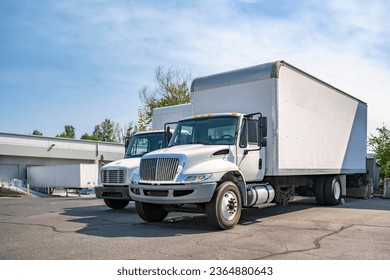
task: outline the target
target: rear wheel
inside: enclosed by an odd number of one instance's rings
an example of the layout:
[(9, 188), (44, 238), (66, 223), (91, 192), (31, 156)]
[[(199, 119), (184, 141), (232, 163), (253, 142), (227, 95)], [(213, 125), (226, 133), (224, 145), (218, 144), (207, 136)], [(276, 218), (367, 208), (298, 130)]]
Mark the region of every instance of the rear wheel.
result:
[(126, 207), (129, 203), (129, 200), (110, 199), (109, 199), (104, 199), (105, 204), (109, 207), (113, 209), (122, 209)]
[(322, 205), (326, 204), (325, 203), (324, 187), (325, 179), (324, 177), (320, 177), (316, 179), (315, 184), (315, 196), (317, 203), (317, 204)]
[(341, 183), (339, 176), (331, 176), (333, 177), (328, 177), (325, 183), (324, 188), (324, 193), (326, 204), (331, 205), (336, 205), (340, 204), (341, 198), (341, 190), (342, 192)]
[(163, 209), (162, 205), (145, 203), (137, 201), (135, 203), (137, 211), (140, 217), (144, 220), (148, 222), (157, 222), (161, 221), (168, 215), (167, 211)]
[(206, 204), (206, 212), (209, 223), (214, 227), (221, 229), (229, 229), (234, 227), (238, 222), (240, 218), (242, 205), (241, 196), (239, 191), (235, 184), (231, 181), (227, 181), (218, 186), (216, 189), (212, 199), (209, 203)]

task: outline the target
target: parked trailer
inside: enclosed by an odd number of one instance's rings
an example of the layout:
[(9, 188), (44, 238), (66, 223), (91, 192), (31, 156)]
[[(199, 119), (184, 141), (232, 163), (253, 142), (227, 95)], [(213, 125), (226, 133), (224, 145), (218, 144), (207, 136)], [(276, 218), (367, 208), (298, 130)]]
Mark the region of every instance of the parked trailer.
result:
[(97, 165), (93, 164), (71, 164), (67, 165), (38, 166), (31, 166), (27, 167), (27, 180), (31, 188), (40, 188), (53, 189), (57, 188), (72, 189), (93, 188), (97, 184), (98, 180), (98, 169)]
[(175, 122), (184, 117), (192, 115), (192, 104), (182, 104), (153, 109), (152, 118), (152, 129), (149, 131), (137, 133), (128, 140), (124, 159), (118, 160), (106, 165), (101, 168), (99, 186), (95, 188), (95, 193), (97, 198), (104, 199), (105, 204), (109, 207), (115, 209), (121, 209), (127, 206), (131, 199), (127, 190), (130, 183), (130, 176), (133, 170), (139, 166), (141, 156), (149, 152), (166, 147), (167, 143), (167, 138), (171, 133), (167, 133), (163, 130), (165, 123)]
[(140, 167), (133, 172), (130, 194), (135, 201), (139, 216), (147, 221), (159, 221), (165, 218), (169, 211), (197, 211), (206, 213), (210, 224), (217, 228), (226, 229), (234, 227), (240, 219), (242, 207), (258, 206), (274, 202), (287, 204), (296, 192), (302, 195), (315, 195), (318, 204), (337, 205), (346, 193), (346, 189), (365, 182), (366, 166), (367, 104), (283, 61), (278, 61), (251, 67), (195, 79), (191, 87), (194, 117), (182, 119), (177, 125), (168, 148), (149, 153), (141, 158)]
[(176, 122), (182, 118), (184, 117), (191, 116), (193, 115), (192, 106), (191, 102), (190, 103), (184, 104), (169, 106), (165, 107), (155, 108), (152, 113), (152, 122), (151, 120), (152, 129), (156, 130), (157, 129), (163, 129), (165, 124), (167, 123)]

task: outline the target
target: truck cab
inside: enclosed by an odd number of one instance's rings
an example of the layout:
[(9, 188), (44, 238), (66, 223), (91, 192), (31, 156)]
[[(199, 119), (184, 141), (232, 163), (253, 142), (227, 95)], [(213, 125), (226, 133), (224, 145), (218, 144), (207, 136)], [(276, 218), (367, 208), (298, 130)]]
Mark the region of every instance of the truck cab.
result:
[[(206, 212), (210, 223), (217, 227), (225, 229), (234, 226), (240, 218), (241, 206), (251, 206), (260, 202), (270, 203), (275, 195), (271, 186), (261, 183), (264, 177), (264, 151), (266, 144), (266, 118), (261, 117), (261, 113), (246, 114), (232, 113), (219, 113), (217, 114), (199, 115), (179, 121), (167, 148), (152, 152), (142, 157), (139, 168), (133, 172), (131, 180), (130, 195), (135, 200), (138, 212), (142, 218), (148, 221), (156, 221), (165, 218), (170, 209), (179, 205), (192, 204)], [(257, 190), (249, 184), (259, 184)], [(185, 209), (178, 207), (179, 211)]]
[(121, 209), (127, 206), (131, 199), (127, 190), (130, 183), (130, 176), (133, 170), (139, 166), (141, 156), (149, 152), (166, 147), (166, 133), (162, 130), (154, 130), (135, 134), (126, 141), (126, 147), (124, 159), (118, 160), (110, 163), (102, 167), (100, 171), (100, 177), (99, 186), (95, 188), (96, 197), (99, 198), (104, 199), (105, 204), (112, 209)]

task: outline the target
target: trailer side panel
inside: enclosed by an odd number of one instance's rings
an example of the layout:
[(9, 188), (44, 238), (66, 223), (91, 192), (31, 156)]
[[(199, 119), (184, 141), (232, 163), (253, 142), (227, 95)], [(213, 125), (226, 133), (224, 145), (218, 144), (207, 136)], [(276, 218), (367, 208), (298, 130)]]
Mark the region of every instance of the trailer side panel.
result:
[(279, 175), (315, 174), (365, 173), (366, 139), (366, 120), (367, 106), (358, 100), (312, 78), (287, 67), (281, 67), (279, 71), (278, 86), (278, 109), (279, 117), (278, 121), (279, 169)]

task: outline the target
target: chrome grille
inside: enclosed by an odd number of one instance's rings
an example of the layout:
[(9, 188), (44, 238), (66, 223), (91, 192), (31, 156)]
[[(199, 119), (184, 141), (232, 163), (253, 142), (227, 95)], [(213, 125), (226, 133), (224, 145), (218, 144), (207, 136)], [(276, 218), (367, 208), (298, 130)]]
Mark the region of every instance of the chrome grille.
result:
[(141, 159), (140, 167), (140, 171), (141, 179), (149, 181), (172, 181), (175, 177), (179, 163), (179, 158), (149, 158), (147, 159)]
[(101, 177), (102, 183), (109, 184), (124, 184), (125, 182), (125, 170), (123, 169), (117, 169), (115, 170), (102, 170)]

